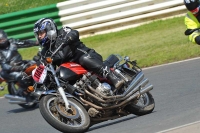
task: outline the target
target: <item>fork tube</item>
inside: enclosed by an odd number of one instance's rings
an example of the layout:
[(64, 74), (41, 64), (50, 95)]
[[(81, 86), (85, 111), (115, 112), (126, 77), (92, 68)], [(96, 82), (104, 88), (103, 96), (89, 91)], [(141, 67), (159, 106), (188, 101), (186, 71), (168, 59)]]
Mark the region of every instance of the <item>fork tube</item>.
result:
[(58, 87), (58, 90), (63, 99), (65, 103), (65, 108), (66, 106), (67, 112), (70, 108), (69, 103), (66, 96), (65, 97), (65, 93), (62, 87)]
[(49, 65), (52, 73), (56, 82), (57, 86), (60, 87), (60, 83), (56, 75), (56, 73), (53, 66), (51, 64)]
[(66, 96), (65, 97), (65, 93), (63, 89), (60, 85), (60, 83), (57, 76), (56, 77), (56, 73), (53, 66), (50, 64), (50, 68), (52, 73), (53, 73), (54, 78), (58, 87), (58, 90), (65, 103), (65, 106), (68, 111), (70, 108), (69, 103)]

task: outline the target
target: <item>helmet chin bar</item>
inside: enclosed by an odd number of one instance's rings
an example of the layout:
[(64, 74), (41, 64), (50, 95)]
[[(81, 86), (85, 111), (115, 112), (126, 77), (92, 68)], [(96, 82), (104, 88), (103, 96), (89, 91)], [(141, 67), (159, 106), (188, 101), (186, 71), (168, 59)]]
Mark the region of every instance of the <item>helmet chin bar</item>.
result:
[(45, 36), (40, 42), (43, 47), (44, 45), (45, 47), (46, 43), (48, 43), (48, 39), (49, 40), (47, 36), (45, 34)]
[(50, 40), (55, 40), (57, 36), (57, 32), (53, 30), (51, 30), (47, 32), (47, 36), (49, 39)]

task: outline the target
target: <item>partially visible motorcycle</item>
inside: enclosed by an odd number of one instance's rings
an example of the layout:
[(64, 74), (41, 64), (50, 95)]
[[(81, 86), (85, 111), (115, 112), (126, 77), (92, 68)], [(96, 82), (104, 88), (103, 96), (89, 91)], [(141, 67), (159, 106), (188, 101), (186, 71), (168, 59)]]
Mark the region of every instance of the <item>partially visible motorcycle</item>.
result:
[(115, 72), (120, 79), (121, 77), (124, 81), (124, 85), (120, 89), (116, 89), (113, 85), (110, 84), (110, 81), (90, 71), (85, 70), (83, 67), (78, 64), (72, 62), (68, 62), (61, 64), (56, 70), (52, 63), (52, 58), (61, 47), (62, 49), (62, 44), (54, 52), (53, 50), (51, 57), (37, 57), (37, 60), (39, 60), (38, 67), (32, 71), (32, 76), (35, 82), (33, 88), (37, 89), (39, 84), (42, 90), (46, 90), (39, 98), (39, 108), (42, 115), (45, 120), (53, 127), (58, 130), (62, 132), (73, 133), (79, 133), (87, 131), (89, 127), (95, 124), (108, 120), (110, 120), (125, 116), (130, 114), (134, 114), (140, 116), (145, 115), (150, 113), (154, 110), (155, 104), (154, 99), (152, 95), (149, 91), (153, 89), (153, 85), (147, 83), (150, 81), (146, 78), (145, 78), (141, 68), (137, 65), (136, 61), (130, 61), (130, 59), (127, 55), (124, 59), (119, 55), (112, 54), (103, 62), (110, 67), (111, 71)]
[[(23, 76), (22, 79), (23, 84), (26, 85), (23, 87), (27, 87), (27, 94), (28, 93), (25, 97), (19, 96), (18, 95), (19, 87), (19, 83), (17, 81), (13, 80), (8, 80), (10, 81), (4, 80), (1, 76), (0, 79), (0, 84), (5, 84), (1, 86), (0, 85), (0, 89), (3, 90), (7, 85), (8, 93), (10, 94), (6, 94), (4, 97), (7, 99), (9, 99), (9, 103), (12, 104), (17, 104), (22, 107), (26, 109), (34, 108), (38, 103), (37, 96), (38, 98), (41, 92), (42, 91), (32, 92), (30, 87), (29, 89), (28, 87), (34, 84), (34, 81), (31, 75), (33, 69), (34, 70), (36, 67), (36, 63), (33, 61), (23, 61), (22, 66), (23, 64), (24, 68), (22, 72), (21, 72)], [(26, 88), (24, 89), (25, 91), (26, 89)]]

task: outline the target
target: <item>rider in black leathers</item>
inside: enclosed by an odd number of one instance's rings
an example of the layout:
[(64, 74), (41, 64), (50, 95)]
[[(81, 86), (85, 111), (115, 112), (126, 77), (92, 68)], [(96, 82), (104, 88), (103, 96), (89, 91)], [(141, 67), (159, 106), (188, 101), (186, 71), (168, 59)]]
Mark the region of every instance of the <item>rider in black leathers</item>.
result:
[(40, 44), (43, 48), (41, 52), (42, 55), (46, 57), (50, 56), (52, 51), (53, 51), (59, 47), (61, 43), (65, 44), (63, 48), (53, 57), (53, 65), (61, 66), (60, 65), (60, 64), (65, 62), (69, 62), (69, 61), (77, 63), (84, 67), (86, 69), (94, 72), (98, 74), (102, 75), (106, 78), (108, 78), (111, 82), (117, 89), (121, 87), (123, 84), (123, 80), (118, 78), (115, 75), (107, 66), (103, 64), (102, 56), (99, 54), (94, 50), (87, 47), (80, 41), (79, 36), (79, 32), (69, 27), (64, 27), (59, 30), (58, 31), (57, 26), (54, 21), (50, 18), (42, 18), (35, 23), (34, 28), (34, 33), (36, 38)]
[[(23, 84), (23, 83), (21, 80), (21, 74), (20, 72), (23, 68), (22, 64), (23, 62), (22, 57), (19, 53), (17, 49), (19, 48), (23, 48), (35, 46), (38, 46), (38, 43), (35, 41), (29, 40), (25, 40), (23, 41), (18, 39), (14, 39), (12, 38), (8, 39), (7, 35), (4, 30), (1, 30), (0, 28), (0, 59), (1, 69), (2, 69), (0, 73), (1, 77), (8, 81), (11, 80), (15, 80), (19, 82), (20, 84), (20, 89)], [(21, 92), (23, 90), (20, 90), (20, 94)], [(21, 93), (20, 95), (22, 95)]]

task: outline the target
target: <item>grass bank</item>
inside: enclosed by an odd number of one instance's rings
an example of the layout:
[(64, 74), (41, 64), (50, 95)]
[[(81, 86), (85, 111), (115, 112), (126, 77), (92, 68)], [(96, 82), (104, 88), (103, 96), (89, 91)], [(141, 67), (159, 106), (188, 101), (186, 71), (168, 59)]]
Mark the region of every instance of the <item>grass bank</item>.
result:
[[(184, 17), (177, 17), (171, 19), (154, 21), (154, 22), (137, 27), (117, 32), (106, 34), (93, 36), (81, 39), (87, 46), (95, 49), (99, 53), (106, 59), (110, 54), (119, 54), (124, 56), (127, 55), (133, 60), (137, 60), (138, 64), (142, 67), (146, 67), (163, 64), (178, 61), (195, 57), (198, 57), (200, 54), (200, 48), (199, 46), (188, 41), (188, 38), (184, 35), (185, 27), (183, 20), (184, 20)], [(31, 59), (37, 52), (37, 47), (32, 48), (28, 48), (19, 50), (22, 55), (25, 59)], [(0, 92), (1, 96), (3, 92)]]
[[(186, 59), (196, 57), (200, 55), (200, 50), (199, 46), (188, 41), (188, 37), (184, 35), (185, 28), (186, 28), (183, 22), (184, 17), (176, 17), (176, 18), (164, 20), (160, 20), (134, 28), (129, 29), (117, 32), (110, 33), (106, 34), (93, 36), (81, 39), (88, 47), (93, 48), (102, 55), (104, 59), (113, 53), (123, 55), (123, 56), (128, 55), (131, 59), (136, 60), (141, 67), (147, 67), (177, 61)], [(35, 48), (20, 49), (20, 53), (23, 55), (24, 59), (31, 59), (36, 52), (38, 48), (34, 47)]]
[[(35, 0), (31, 2), (28, 0), (1, 0), (0, 3), (1, 10), (0, 11), (0, 15), (3, 14), (14, 12), (21, 10), (24, 10), (37, 7), (46, 5), (53, 4), (65, 1), (67, 0)], [(42, 15), (42, 12), (41, 13)]]

